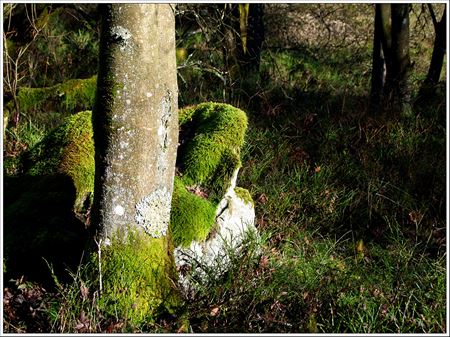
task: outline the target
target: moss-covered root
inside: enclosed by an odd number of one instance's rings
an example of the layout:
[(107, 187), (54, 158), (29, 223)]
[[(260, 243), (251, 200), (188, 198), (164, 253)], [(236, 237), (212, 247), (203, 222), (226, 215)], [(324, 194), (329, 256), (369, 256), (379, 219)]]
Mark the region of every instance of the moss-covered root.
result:
[(170, 224), (175, 246), (179, 246), (186, 247), (190, 245), (193, 240), (200, 241), (204, 241), (215, 223), (215, 211), (217, 205), (194, 194), (187, 191), (182, 181), (177, 177), (175, 177), (173, 194), (172, 199), (172, 207)]
[(102, 294), (100, 300), (100, 309), (110, 316), (125, 320), (131, 328), (154, 323), (156, 318), (162, 314), (175, 314), (181, 310), (181, 300), (175, 286), (176, 282), (176, 274), (172, 254), (173, 248), (166, 236), (159, 238), (153, 238), (144, 233), (130, 229), (126, 236), (119, 234), (109, 245), (102, 248), (101, 255)]
[(179, 149), (179, 160), (183, 176), (183, 180), (186, 185), (201, 184), (210, 190), (213, 199), (220, 199), (230, 185), (223, 182), (229, 182), (235, 170), (241, 165), (240, 156), (240, 150), (243, 144), (247, 125), (247, 117), (244, 111), (227, 104), (217, 103), (203, 103), (195, 106), (182, 109), (179, 113), (181, 132), (186, 134), (186, 140)]
[(60, 174), (65, 175), (71, 178), (75, 187), (76, 193), (76, 199), (74, 205), (74, 211), (81, 212), (86, 201), (91, 201), (94, 184), (94, 154), (93, 135), (90, 111), (84, 111), (69, 117), (64, 124), (54, 130), (40, 143), (30, 151), (26, 160), (26, 173), (33, 176), (42, 176), (54, 174)]

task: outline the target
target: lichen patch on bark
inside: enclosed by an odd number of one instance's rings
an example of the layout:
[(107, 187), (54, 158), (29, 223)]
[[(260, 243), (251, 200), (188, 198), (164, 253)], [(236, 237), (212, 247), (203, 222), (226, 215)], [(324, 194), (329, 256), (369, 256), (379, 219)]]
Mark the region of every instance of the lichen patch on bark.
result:
[(119, 25), (111, 28), (111, 35), (114, 40), (118, 43), (120, 47), (119, 47), (121, 51), (131, 51), (132, 49), (132, 35), (130, 31), (124, 27)]
[(170, 215), (170, 209), (172, 194), (164, 187), (159, 189), (158, 189), (141, 199), (136, 205), (136, 211), (135, 220), (137, 224), (143, 228), (145, 232), (155, 238), (158, 238), (167, 234), (167, 230), (169, 225)]

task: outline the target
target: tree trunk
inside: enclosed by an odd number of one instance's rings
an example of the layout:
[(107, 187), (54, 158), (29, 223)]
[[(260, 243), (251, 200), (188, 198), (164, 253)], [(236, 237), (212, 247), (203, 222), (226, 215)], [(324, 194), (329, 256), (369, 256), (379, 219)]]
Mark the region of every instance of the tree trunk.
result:
[[(259, 69), (262, 45), (264, 38), (263, 9), (264, 4), (248, 4), (248, 16), (245, 29), (245, 38), (246, 36), (245, 48), (244, 45), (242, 35), (240, 40), (239, 59), (243, 75), (251, 73), (259, 73)], [(243, 30), (241, 27), (241, 35), (243, 34)]]
[(392, 84), (390, 87), (391, 91), (389, 96), (393, 105), (394, 110), (403, 113), (409, 108), (410, 102), (410, 89), (408, 84), (410, 68), (409, 43), (409, 4), (391, 4), (392, 18), (392, 44), (391, 48), (392, 62), (392, 71), (391, 75)]
[(371, 106), (372, 112), (378, 112), (380, 107), (382, 94), (384, 85), (385, 75), (385, 61), (383, 55), (382, 42), (383, 38), (383, 33), (381, 4), (376, 4), (375, 7), (374, 33), (373, 44), (373, 57), (372, 66), (371, 89)]
[[(175, 23), (172, 8), (166, 4), (118, 4), (102, 5), (103, 18), (97, 98), (93, 116), (96, 167), (94, 201), (92, 220), (96, 227), (101, 254), (100, 260), (102, 268), (100, 275), (104, 274), (103, 295), (118, 305), (120, 314), (140, 320), (152, 314), (161, 304), (165, 305), (172, 293), (173, 261), (169, 224), (178, 137), (177, 86), (175, 47)], [(122, 292), (116, 293), (121, 286)]]
[(381, 38), (383, 54), (385, 59), (386, 77), (385, 82), (390, 82), (389, 77), (392, 72), (392, 54), (391, 50), (392, 46), (392, 38), (391, 15), (391, 8), (389, 4), (377, 4), (379, 7), (379, 17), (381, 29)]
[[(421, 88), (419, 96), (426, 96), (430, 94), (430, 89), (437, 85), (439, 81), (443, 63), (444, 56), (446, 52), (446, 44), (447, 40), (446, 31), (446, 7), (439, 22), (435, 22), (435, 18), (433, 21), (435, 29), (435, 37), (433, 51), (431, 60), (430, 65), (427, 76)], [(434, 13), (430, 3), (429, 6), (431, 15), (434, 17)]]
[(240, 100), (247, 101), (254, 93), (259, 77), (259, 68), (261, 57), (262, 46), (265, 34), (263, 20), (264, 4), (225, 4), (225, 12), (223, 25), (224, 45), (224, 61), (227, 70), (230, 75), (230, 80), (233, 84), (233, 89), (238, 89), (237, 95), (232, 94), (230, 98), (232, 103), (239, 105)]

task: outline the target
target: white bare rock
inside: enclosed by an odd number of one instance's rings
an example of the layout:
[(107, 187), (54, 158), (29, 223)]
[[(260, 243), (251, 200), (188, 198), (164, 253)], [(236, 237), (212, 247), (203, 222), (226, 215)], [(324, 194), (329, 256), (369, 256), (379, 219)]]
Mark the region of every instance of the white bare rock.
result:
[[(204, 269), (214, 270), (214, 275), (219, 275), (228, 269), (230, 261), (229, 252), (238, 250), (246, 236), (251, 232), (257, 234), (256, 228), (254, 224), (255, 220), (255, 210), (252, 202), (244, 200), (237, 195), (235, 191), (237, 177), (239, 169), (234, 172), (231, 182), (231, 185), (226, 192), (219, 204), (216, 211), (216, 221), (215, 228), (206, 240), (202, 242), (193, 241), (188, 248), (177, 247), (174, 252), (175, 260), (178, 270), (188, 270), (195, 266), (198, 268), (197, 275), (206, 276)], [(189, 279), (185, 276), (183, 272), (180, 272), (180, 283), (185, 289), (189, 288)]]

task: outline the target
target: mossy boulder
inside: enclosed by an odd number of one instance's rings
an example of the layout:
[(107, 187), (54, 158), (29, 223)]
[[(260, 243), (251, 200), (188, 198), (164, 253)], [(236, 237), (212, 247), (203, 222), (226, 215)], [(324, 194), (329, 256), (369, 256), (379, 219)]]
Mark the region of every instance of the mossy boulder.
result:
[(24, 166), (26, 174), (37, 177), (41, 176), (59, 174), (69, 177), (72, 181), (75, 188), (76, 195), (73, 207), (76, 212), (81, 213), (92, 203), (95, 167), (94, 158), (93, 132), (90, 111), (83, 111), (67, 118), (66, 122), (46, 136), (43, 141), (38, 144), (28, 152), (24, 159)]
[(177, 163), (182, 173), (182, 180), (187, 186), (194, 185), (201, 185), (208, 190), (209, 199), (218, 201), (222, 198), (229, 186), (234, 171), (241, 166), (240, 151), (243, 144), (248, 121), (246, 114), (241, 110), (230, 105), (221, 103), (203, 103), (198, 105), (180, 110), (180, 135), (181, 143), (178, 153)]
[[(7, 257), (13, 257), (19, 246), (17, 232), (24, 238), (35, 243), (37, 256), (40, 245), (43, 244), (50, 248), (49, 242), (65, 242), (59, 237), (60, 233), (67, 239), (72, 237), (71, 230), (76, 234), (71, 242), (83, 243), (87, 235), (89, 212), (94, 186), (94, 148), (92, 136), (91, 111), (84, 111), (68, 117), (64, 123), (55, 129), (25, 155), (23, 161), (24, 175), (14, 178), (8, 178), (10, 186), (5, 193), (5, 234), (10, 242), (7, 246)], [(218, 103), (204, 103), (180, 110), (180, 138), (181, 144), (178, 150), (177, 169), (178, 174), (175, 178), (171, 216), (171, 229), (175, 246), (189, 247), (194, 242), (204, 242), (217, 228), (218, 208), (224, 196), (230, 189), (234, 190), (238, 170), (241, 164), (240, 157), (240, 149), (243, 144), (247, 123), (245, 112), (229, 105)], [(242, 192), (248, 202), (252, 197)]]
[[(62, 116), (67, 116), (83, 110), (91, 110), (94, 104), (96, 92), (97, 76), (93, 76), (86, 79), (72, 79), (62, 83), (49, 87), (40, 88), (20, 87), (17, 94), (18, 108), (22, 116), (32, 117), (34, 122), (39, 122), (55, 126)], [(14, 101), (10, 101), (4, 106), (4, 111), (9, 111), (11, 116), (16, 109)]]
[(201, 197), (189, 191), (179, 177), (175, 177), (173, 194), (172, 199), (171, 226), (172, 233), (175, 244), (186, 247), (190, 245), (192, 241), (204, 241), (208, 235), (215, 223), (215, 215), (217, 204)]
[(22, 157), (22, 163), (25, 174), (14, 177), (5, 176), (5, 253), (8, 259), (15, 261), (19, 271), (22, 266), (31, 266), (41, 270), (35, 272), (42, 273), (43, 262), (42, 257), (62, 267), (63, 263), (76, 266), (79, 261), (87, 236), (86, 224), (90, 205), (92, 198), (94, 171), (94, 150), (92, 138), (91, 112), (85, 111), (69, 117), (62, 125), (51, 132), (38, 144)]

